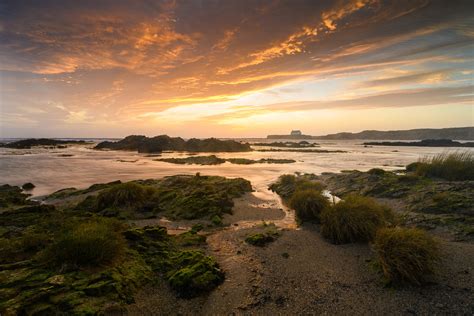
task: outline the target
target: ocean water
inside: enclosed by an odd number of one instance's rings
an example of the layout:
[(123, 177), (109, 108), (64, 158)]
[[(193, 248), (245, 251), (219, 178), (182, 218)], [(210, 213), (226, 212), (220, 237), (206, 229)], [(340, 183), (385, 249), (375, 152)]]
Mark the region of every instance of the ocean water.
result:
[[(242, 177), (251, 181), (257, 196), (264, 198), (272, 194), (267, 189), (268, 185), (275, 181), (281, 174), (298, 172), (307, 173), (338, 172), (342, 170), (356, 169), (363, 171), (376, 167), (388, 170), (402, 169), (406, 164), (416, 161), (420, 158), (448, 151), (465, 150), (474, 151), (474, 148), (444, 148), (379, 146), (363, 147), (363, 140), (350, 140), (346, 141), (315, 141), (321, 146), (315, 149), (343, 150), (347, 153), (262, 152), (224, 153), (199, 153), (198, 155), (214, 154), (223, 158), (241, 158), (256, 159), (265, 158), (294, 159), (297, 163), (285, 164), (265, 164), (239, 165), (227, 163), (209, 166), (191, 165), (178, 165), (153, 160), (158, 158), (179, 157), (186, 157), (192, 154), (179, 152), (167, 152), (157, 156), (121, 151), (98, 151), (91, 148), (95, 145), (73, 145), (63, 149), (34, 148), (30, 149), (16, 149), (0, 148), (0, 184), (21, 185), (30, 181), (37, 186), (31, 193), (35, 196), (41, 196), (67, 187), (85, 188), (95, 183), (102, 183), (117, 180), (125, 181), (139, 179), (159, 178), (164, 176), (180, 174), (194, 174), (198, 172), (202, 175), (216, 175), (228, 177)], [(239, 141), (268, 142), (267, 138), (246, 140), (239, 139)], [(254, 147), (259, 150), (264, 147)]]

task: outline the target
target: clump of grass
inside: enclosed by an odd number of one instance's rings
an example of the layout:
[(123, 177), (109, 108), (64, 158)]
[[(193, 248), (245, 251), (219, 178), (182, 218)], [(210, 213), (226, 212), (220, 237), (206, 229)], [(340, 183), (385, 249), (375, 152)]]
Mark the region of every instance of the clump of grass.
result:
[(342, 201), (329, 208), (324, 209), (321, 214), (321, 234), (332, 242), (336, 244), (364, 241), (369, 241), (373, 239), (377, 230), (387, 224), (387, 219), (392, 216), (389, 209), (380, 205), (373, 199), (357, 195), (349, 195)]
[(263, 226), (266, 230), (263, 232), (250, 234), (246, 236), (245, 242), (254, 246), (263, 247), (270, 243), (274, 241), (280, 236), (280, 232), (278, 231), (276, 226), (272, 222), (271, 224), (267, 224), (264, 222), (267, 226)]
[(378, 231), (374, 241), (373, 247), (376, 254), (377, 263), (381, 268), (388, 283), (408, 283), (418, 285), (422, 284), (427, 276), (434, 274), (436, 265), (440, 259), (440, 254), (438, 242), (424, 231), (419, 229), (411, 228), (383, 228)]
[(426, 157), (420, 160), (419, 162), (411, 164), (406, 167), (407, 171), (414, 171), (417, 175), (440, 178), (452, 181), (474, 180), (474, 153), (466, 151), (464, 152), (448, 152), (436, 155), (432, 157)]
[(320, 222), (320, 215), (323, 210), (329, 207), (329, 202), (327, 198), (319, 191), (308, 189), (296, 191), (292, 196), (289, 202), (290, 207), (295, 210), (295, 214), (298, 221), (302, 222), (309, 221)]
[(45, 251), (44, 258), (49, 261), (58, 266), (74, 267), (79, 266), (100, 266), (110, 263), (120, 256), (125, 251), (125, 242), (121, 232), (121, 224), (113, 220), (101, 218), (81, 223), (64, 230), (57, 236), (55, 241)]
[(98, 210), (102, 210), (108, 208), (113, 208), (117, 207), (121, 208), (125, 207), (136, 206), (144, 203), (151, 192), (152, 188), (148, 188), (142, 185), (132, 182), (122, 183), (114, 186), (101, 192), (97, 197), (97, 206)]
[(262, 247), (274, 241), (275, 239), (274, 235), (263, 233), (257, 233), (249, 235), (245, 238), (245, 242), (254, 246)]
[(385, 170), (384, 170), (380, 168), (373, 168), (367, 171), (369, 174), (376, 175), (383, 175), (385, 174)]
[(324, 189), (324, 185), (320, 182), (314, 181), (314, 175), (300, 175), (296, 176), (294, 175), (286, 174), (280, 176), (276, 182), (272, 184), (269, 188), (273, 191), (277, 193), (282, 197), (284, 201), (288, 201), (296, 191), (309, 190), (321, 191)]

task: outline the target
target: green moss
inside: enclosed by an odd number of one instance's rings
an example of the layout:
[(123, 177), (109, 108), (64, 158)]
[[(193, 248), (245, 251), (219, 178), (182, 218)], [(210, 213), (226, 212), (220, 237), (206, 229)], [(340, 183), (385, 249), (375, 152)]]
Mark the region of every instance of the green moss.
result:
[(222, 224), (222, 218), (218, 215), (214, 215), (211, 217), (211, 221), (213, 225), (217, 226), (221, 226)]
[(224, 278), (224, 274), (221, 270), (216, 262), (210, 257), (205, 255), (199, 251), (183, 251), (172, 257), (173, 268), (167, 272), (166, 277), (171, 287), (183, 296), (194, 296), (202, 292), (211, 290), (221, 283)]
[(188, 219), (211, 218), (215, 215), (221, 217), (225, 213), (230, 213), (233, 206), (233, 198), (239, 197), (252, 190), (250, 182), (242, 178), (230, 179), (214, 176), (176, 176), (172, 177), (167, 177), (160, 181), (157, 187), (157, 194), (154, 196), (158, 204), (163, 209), (166, 216), (172, 219)]
[(248, 235), (245, 240), (247, 243), (255, 246), (262, 247), (276, 240), (280, 235), (280, 234), (276, 229), (276, 227), (271, 227), (267, 229), (266, 230), (266, 231), (262, 233), (256, 233)]
[(202, 245), (206, 243), (206, 237), (203, 235), (199, 235), (196, 230), (191, 230), (189, 231), (175, 236), (175, 240), (179, 246), (183, 247), (196, 246)]
[(27, 205), (38, 204), (26, 199), (31, 195), (23, 193), (23, 191), (20, 187), (16, 186), (11, 186), (7, 184), (4, 185), (0, 185), (0, 209), (12, 209)]

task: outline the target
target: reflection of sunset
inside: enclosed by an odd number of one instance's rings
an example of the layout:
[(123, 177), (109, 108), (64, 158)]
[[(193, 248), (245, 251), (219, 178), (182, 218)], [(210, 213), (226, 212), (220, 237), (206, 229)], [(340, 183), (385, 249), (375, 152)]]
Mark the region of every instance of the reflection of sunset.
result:
[(103, 1), (99, 3), (71, 2), (68, 7), (54, 2), (5, 1), (0, 7), (1, 133), (3, 137), (22, 136), (121, 136), (132, 133), (159, 134), (165, 133), (184, 136), (262, 136), (298, 128), (310, 134), (322, 134), (346, 130), (462, 126), (472, 125), (472, 36), (469, 20), (473, 7), (470, 1), (451, 3), (447, 6), (426, 0), (385, 2), (374, 0), (352, 1), (272, 1), (260, 2), (228, 1), (216, 2), (180, 1), (162, 1), (158, 4), (138, 1)]

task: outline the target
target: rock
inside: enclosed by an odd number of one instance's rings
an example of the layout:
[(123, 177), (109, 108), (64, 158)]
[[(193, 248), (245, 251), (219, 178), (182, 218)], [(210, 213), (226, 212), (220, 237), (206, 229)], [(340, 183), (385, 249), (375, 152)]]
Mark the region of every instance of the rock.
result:
[(167, 135), (162, 135), (150, 138), (140, 135), (131, 135), (117, 142), (104, 141), (98, 144), (95, 149), (129, 150), (141, 152), (142, 153), (158, 153), (165, 150), (180, 151), (203, 152), (240, 152), (251, 151), (250, 145), (246, 144), (243, 144), (233, 140), (220, 140), (215, 138), (203, 139), (204, 140), (192, 138), (186, 141), (179, 137), (171, 137)]
[(27, 190), (27, 191), (31, 190), (35, 188), (35, 185), (33, 183), (29, 182), (24, 184), (23, 183), (22, 188), (23, 190)]
[(65, 280), (65, 279), (64, 275), (55, 275), (46, 280), (46, 282), (52, 284), (56, 285), (60, 285), (64, 284)]
[(38, 146), (53, 146), (52, 148), (59, 145), (70, 144), (85, 144), (88, 142), (80, 140), (79, 141), (67, 140), (60, 140), (43, 138), (37, 139), (29, 138), (31, 139), (26, 139), (5, 144), (4, 143), (1, 147), (11, 148), (18, 149), (30, 149), (31, 147)]

